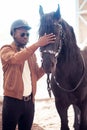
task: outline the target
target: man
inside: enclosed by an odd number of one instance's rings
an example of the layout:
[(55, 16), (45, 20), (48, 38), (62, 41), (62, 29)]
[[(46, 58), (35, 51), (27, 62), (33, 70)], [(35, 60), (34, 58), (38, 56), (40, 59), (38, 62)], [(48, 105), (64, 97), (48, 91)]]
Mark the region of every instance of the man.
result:
[(35, 43), (32, 45), (28, 47), (25, 47), (28, 42), (29, 36), (29, 32), (27, 32), (31, 29), (30, 27), (25, 21), (21, 20), (17, 20), (15, 21), (14, 21), (11, 27), (10, 33), (13, 38), (13, 43), (12, 41), (11, 45), (6, 45), (1, 48), (1, 60), (2, 64), (4, 81), (3, 80), (4, 96), (3, 102), (2, 117), (2, 130), (15, 130), (16, 128), (17, 123), (18, 125), (18, 129), (21, 130), (31, 130), (32, 125), (34, 117), (34, 99), (36, 91), (36, 83), (39, 78), (43, 76), (44, 72), (41, 66), (40, 68), (39, 68), (36, 61), (36, 57), (34, 53), (40, 46), (44, 46), (50, 43), (51, 44), (52, 43), (53, 44), (55, 40), (55, 35), (51, 34), (47, 35), (46, 34), (42, 37)]

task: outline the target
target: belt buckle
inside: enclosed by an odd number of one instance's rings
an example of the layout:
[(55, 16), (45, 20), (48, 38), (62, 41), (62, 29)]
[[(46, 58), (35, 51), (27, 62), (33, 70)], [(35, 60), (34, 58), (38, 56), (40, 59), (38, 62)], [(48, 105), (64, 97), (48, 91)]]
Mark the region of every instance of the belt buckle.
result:
[(31, 98), (31, 96), (26, 96), (28, 97), (24, 97), (23, 100), (25, 101), (29, 101)]

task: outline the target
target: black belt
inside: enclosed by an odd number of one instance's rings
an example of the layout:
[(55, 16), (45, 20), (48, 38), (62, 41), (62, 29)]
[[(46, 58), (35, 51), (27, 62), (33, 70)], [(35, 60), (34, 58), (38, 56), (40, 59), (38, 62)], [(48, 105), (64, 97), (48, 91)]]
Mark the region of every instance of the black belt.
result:
[(28, 95), (30, 96), (23, 96), (22, 100), (24, 101), (28, 101), (32, 99), (32, 95)]

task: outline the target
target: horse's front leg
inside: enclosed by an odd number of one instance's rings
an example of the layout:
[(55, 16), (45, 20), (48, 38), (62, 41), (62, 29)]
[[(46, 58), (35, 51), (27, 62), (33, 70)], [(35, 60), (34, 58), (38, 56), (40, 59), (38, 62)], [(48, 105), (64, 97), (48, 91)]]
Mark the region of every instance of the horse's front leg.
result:
[(74, 126), (75, 130), (79, 130), (80, 124), (80, 117), (81, 113), (79, 108), (75, 105), (73, 105), (74, 113)]
[(80, 128), (79, 130), (87, 130), (87, 96), (83, 103), (81, 107), (81, 115)]
[(60, 117), (61, 123), (61, 130), (70, 130), (68, 126), (68, 115), (67, 114), (68, 106), (66, 107), (62, 106), (61, 103), (60, 103), (56, 100), (55, 99), (55, 104)]

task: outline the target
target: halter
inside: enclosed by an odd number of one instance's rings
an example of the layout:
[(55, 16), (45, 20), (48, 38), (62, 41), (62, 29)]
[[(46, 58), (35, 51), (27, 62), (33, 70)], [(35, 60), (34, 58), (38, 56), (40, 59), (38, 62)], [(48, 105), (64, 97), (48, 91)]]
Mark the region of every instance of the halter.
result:
[[(56, 57), (58, 57), (59, 54), (61, 50), (62, 46), (61, 38), (59, 42), (59, 47), (57, 51), (58, 52), (51, 50), (44, 50), (43, 53), (47, 53), (52, 54)], [(62, 25), (56, 22), (54, 22), (55, 27), (56, 26), (59, 26), (60, 30), (59, 28), (60, 36), (63, 40), (64, 38), (63, 32)]]
[(60, 39), (58, 51), (56, 52), (52, 50), (44, 50), (43, 53), (47, 53), (52, 54), (56, 57), (58, 57), (58, 56), (61, 51), (62, 45), (61, 46), (61, 41)]
[[(61, 51), (62, 47), (62, 43), (61, 38), (59, 42), (59, 47), (57, 51), (58, 52), (51, 50), (44, 50), (43, 53), (48, 53), (52, 55), (52, 54), (56, 57), (58, 57)], [(50, 74), (47, 74), (47, 88), (50, 98), (51, 96), (51, 87), (50, 78)], [(63, 40), (64, 38), (63, 32), (62, 25), (56, 22), (54, 24), (55, 26), (59, 26), (60, 28), (59, 33), (60, 31), (60, 36)]]
[[(57, 52), (50, 50), (45, 50), (42, 52), (52, 54), (56, 57), (58, 57), (61, 51), (62, 46), (61, 41), (60, 39), (60, 42), (59, 47)], [(50, 98), (51, 96), (51, 87), (50, 78), (50, 74), (47, 74), (47, 88)]]
[(49, 78), (50, 74), (47, 74), (47, 86), (48, 84), (47, 89), (50, 97), (51, 99), (51, 87), (50, 76)]

